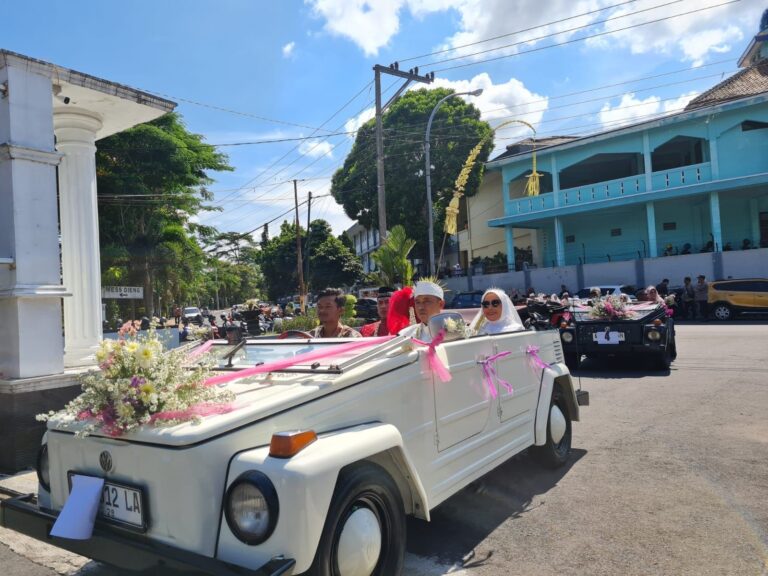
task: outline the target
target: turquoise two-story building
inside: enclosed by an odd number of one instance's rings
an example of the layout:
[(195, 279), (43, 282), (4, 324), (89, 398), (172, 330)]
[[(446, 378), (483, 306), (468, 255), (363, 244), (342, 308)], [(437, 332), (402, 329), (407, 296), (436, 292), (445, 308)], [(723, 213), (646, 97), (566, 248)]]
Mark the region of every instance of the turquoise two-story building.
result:
[(505, 154), (488, 163), (487, 170), (501, 172), (504, 216), (490, 220), (487, 225), (505, 229), (508, 255), (514, 255), (514, 228), (533, 230), (536, 248), (533, 266), (562, 266), (704, 252), (716, 252), (768, 246), (768, 61), (759, 61), (691, 101), (683, 112), (638, 124), (582, 138), (560, 138), (560, 143), (537, 150), (541, 192), (537, 197), (524, 196), (524, 189), (531, 170), (531, 151)]

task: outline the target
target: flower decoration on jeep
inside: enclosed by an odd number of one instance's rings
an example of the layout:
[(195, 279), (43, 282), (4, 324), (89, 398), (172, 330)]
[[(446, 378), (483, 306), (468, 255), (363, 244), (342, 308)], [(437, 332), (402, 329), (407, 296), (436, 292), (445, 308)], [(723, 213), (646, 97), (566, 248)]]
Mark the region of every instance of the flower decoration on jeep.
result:
[(618, 320), (622, 320), (634, 318), (636, 314), (627, 308), (626, 304), (619, 298), (612, 295), (601, 300), (596, 301), (589, 312), (589, 317), (593, 319)]
[(445, 319), (443, 324), (443, 328), (448, 335), (459, 335), (463, 338), (467, 338), (473, 334), (471, 329), (462, 318), (454, 318), (450, 317)]
[(163, 351), (161, 343), (153, 327), (144, 334), (137, 332), (134, 327), (126, 324), (120, 330), (118, 340), (103, 340), (95, 355), (100, 370), (87, 372), (81, 378), (82, 393), (66, 405), (61, 411), (37, 415), (39, 421), (56, 419), (58, 424), (67, 427), (87, 420), (86, 426), (79, 426), (76, 435), (81, 437), (97, 431), (113, 436), (120, 436), (145, 424), (172, 425), (187, 421), (199, 422), (203, 416), (228, 412), (233, 409), (234, 394), (206, 384), (211, 370), (205, 359), (195, 358), (195, 366), (190, 366), (190, 355), (184, 350)]

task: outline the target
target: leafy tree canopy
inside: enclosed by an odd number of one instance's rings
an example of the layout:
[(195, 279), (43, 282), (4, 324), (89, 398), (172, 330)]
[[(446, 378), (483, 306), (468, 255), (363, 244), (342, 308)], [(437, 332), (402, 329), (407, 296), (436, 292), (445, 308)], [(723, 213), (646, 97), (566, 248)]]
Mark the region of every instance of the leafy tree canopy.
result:
[(192, 224), (189, 219), (203, 210), (211, 209), (204, 203), (213, 197), (204, 187), (212, 181), (207, 171), (231, 170), (226, 157), (213, 147), (202, 142), (202, 136), (188, 132), (178, 114), (170, 113), (151, 122), (137, 126), (99, 141), (97, 148), (96, 160), (102, 269), (108, 274), (106, 280), (120, 278), (122, 282), (144, 285), (145, 313), (154, 311), (155, 287), (160, 290), (166, 303), (191, 301), (201, 288), (198, 276), (206, 264), (206, 259), (195, 237), (211, 237), (215, 232), (213, 228)]
[[(406, 235), (416, 241), (416, 254), (427, 255), (427, 230), (424, 137), (429, 116), (438, 101), (454, 91), (438, 87), (432, 90), (422, 89), (409, 91), (393, 104), (383, 115), (387, 224), (390, 229), (399, 224), (405, 228)], [(433, 120), (431, 131), (432, 196), (435, 209), (435, 238), (441, 238), (445, 206), (450, 200), (455, 182), (472, 148), (491, 131), (490, 126), (481, 120), (479, 109), (457, 97), (445, 100)], [(375, 120), (370, 120), (359, 129), (353, 146), (342, 167), (333, 175), (331, 192), (336, 201), (343, 206), (347, 216), (370, 229), (378, 226), (375, 130)], [(469, 197), (475, 194), (481, 181), (483, 166), (493, 146), (490, 139), (481, 152), (468, 180), (465, 192)]]

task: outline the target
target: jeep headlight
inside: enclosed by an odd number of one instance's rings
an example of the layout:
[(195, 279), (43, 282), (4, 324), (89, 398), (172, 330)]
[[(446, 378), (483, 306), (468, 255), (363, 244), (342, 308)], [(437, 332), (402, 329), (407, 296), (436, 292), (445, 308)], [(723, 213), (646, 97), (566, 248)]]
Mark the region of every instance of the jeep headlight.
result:
[(647, 334), (647, 338), (652, 341), (654, 342), (658, 342), (661, 338), (661, 333), (657, 330), (649, 330)]
[(571, 343), (573, 341), (574, 337), (573, 333), (570, 331), (563, 331), (561, 334), (561, 338), (563, 342), (567, 343)]
[(278, 499), (274, 486), (267, 476), (257, 471), (247, 471), (239, 476), (228, 488), (225, 499), (225, 517), (230, 529), (237, 538), (246, 544), (255, 545), (262, 543), (271, 535), (277, 522), (279, 510)]

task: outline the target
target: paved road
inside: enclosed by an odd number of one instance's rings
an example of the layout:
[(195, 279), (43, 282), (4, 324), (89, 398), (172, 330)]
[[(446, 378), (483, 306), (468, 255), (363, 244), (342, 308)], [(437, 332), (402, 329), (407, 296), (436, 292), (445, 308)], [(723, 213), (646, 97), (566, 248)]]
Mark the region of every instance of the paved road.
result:
[[(583, 421), (574, 425), (574, 455), (568, 466), (555, 472), (543, 471), (524, 454), (510, 460), (433, 511), (433, 522), (410, 521), (406, 572), (409, 576), (466, 575), (595, 575), (768, 575), (768, 341), (768, 323), (685, 324), (678, 328), (678, 359), (668, 373), (647, 372), (642, 366), (584, 364), (579, 374), (582, 386), (590, 391), (592, 405), (583, 409)], [(12, 567), (3, 574), (54, 575), (21, 557), (0, 544), (0, 565)], [(74, 562), (58, 567), (59, 573), (107, 576), (114, 573), (103, 567)], [(51, 560), (36, 560), (48, 567)]]

